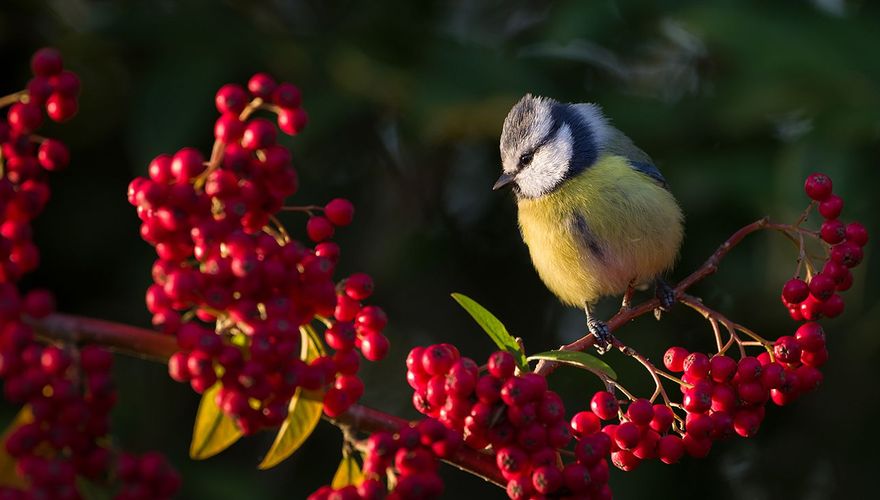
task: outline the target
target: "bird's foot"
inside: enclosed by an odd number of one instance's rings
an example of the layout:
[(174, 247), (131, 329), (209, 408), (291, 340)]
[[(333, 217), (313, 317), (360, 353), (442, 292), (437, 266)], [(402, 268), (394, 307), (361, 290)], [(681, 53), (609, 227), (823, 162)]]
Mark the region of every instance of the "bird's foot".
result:
[(592, 318), (588, 318), (587, 325), (590, 332), (596, 339), (594, 344), (599, 354), (603, 354), (609, 351), (612, 346), (612, 336), (608, 326), (605, 322)]
[(659, 319), (662, 312), (669, 311), (676, 302), (675, 291), (666, 281), (658, 277), (655, 281), (655, 295), (661, 304), (655, 311), (655, 316)]

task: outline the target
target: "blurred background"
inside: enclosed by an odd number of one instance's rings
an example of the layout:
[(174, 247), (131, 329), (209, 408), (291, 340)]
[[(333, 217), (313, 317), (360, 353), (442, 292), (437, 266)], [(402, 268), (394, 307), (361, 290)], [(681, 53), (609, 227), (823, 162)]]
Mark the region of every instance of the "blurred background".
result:
[[(468, 294), (493, 311), (534, 352), (553, 348), (584, 334), (582, 314), (561, 306), (539, 281), (517, 231), (512, 195), (489, 190), (499, 171), (498, 140), (504, 115), (523, 93), (532, 92), (567, 101), (598, 101), (612, 120), (657, 161), (687, 215), (687, 236), (673, 281), (691, 272), (734, 230), (764, 215), (792, 222), (808, 202), (801, 188), (806, 174), (818, 170), (828, 173), (846, 204), (843, 218), (865, 222), (874, 237), (840, 319), (825, 321), (831, 354), (822, 388), (787, 408), (772, 407), (757, 438), (718, 443), (707, 460), (687, 460), (673, 467), (651, 462), (630, 473), (612, 470), (611, 484), (617, 498), (862, 498), (875, 489), (880, 339), (879, 277), (871, 246), (878, 243), (877, 160), (880, 153), (880, 9), (870, 2), (835, 0), (773, 2), (527, 1), (326, 2), (5, 0), (0, 9), (0, 95), (20, 89), (29, 76), (28, 58), (39, 46), (56, 45), (84, 82), (80, 113), (70, 125), (45, 129), (70, 144), (73, 160), (70, 169), (52, 177), (53, 200), (35, 225), (43, 263), (25, 285), (54, 288), (62, 311), (148, 326), (143, 294), (149, 283), (153, 250), (138, 238), (138, 219), (124, 197), (128, 180), (144, 173), (151, 158), (190, 145), (209, 152), (215, 115), (212, 98), (217, 88), (263, 70), (301, 86), (311, 121), (303, 135), (283, 139), (292, 149), (303, 185), (293, 204), (322, 203), (337, 195), (351, 198), (357, 206), (356, 224), (337, 233), (343, 249), (341, 272), (368, 271), (377, 279), (376, 302), (388, 310), (393, 348), (386, 362), (366, 366), (366, 404), (414, 418), (403, 360), (411, 346), (443, 341), (456, 343), (466, 355), (483, 360), (494, 347), (449, 296), (454, 290)], [(330, 480), (338, 462), (341, 436), (325, 422), (299, 453), (270, 472), (255, 469), (273, 436), (269, 433), (246, 439), (203, 463), (188, 460), (187, 450), (198, 397), (186, 386), (172, 382), (161, 365), (118, 356), (120, 399), (113, 422), (117, 442), (134, 451), (162, 450), (185, 476), (181, 498), (301, 498)], [(782, 284), (795, 271), (795, 249), (778, 234), (753, 235), (724, 261), (720, 272), (692, 290), (707, 303), (772, 339), (795, 328), (778, 299)], [(659, 322), (644, 317), (618, 332), (623, 340), (656, 359), (670, 343), (708, 350), (714, 344), (708, 324), (681, 305)], [(550, 378), (572, 412), (585, 407), (598, 381), (573, 369), (560, 369)], [(504, 498), (501, 490), (445, 467), (447, 497)], [(636, 363), (613, 354), (607, 356), (627, 385), (650, 395), (651, 382)], [(304, 219), (291, 213), (284, 217), (294, 234), (304, 235)], [(599, 310), (609, 316), (618, 306), (611, 299)], [(6, 422), (16, 409), (3, 405)]]

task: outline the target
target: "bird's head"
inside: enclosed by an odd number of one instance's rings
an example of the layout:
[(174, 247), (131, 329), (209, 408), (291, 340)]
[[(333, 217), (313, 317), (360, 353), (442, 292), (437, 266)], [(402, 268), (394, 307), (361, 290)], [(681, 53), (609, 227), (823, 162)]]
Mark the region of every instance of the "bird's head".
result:
[(527, 94), (511, 109), (504, 122), (500, 143), (502, 174), (492, 189), (497, 189), (512, 183), (517, 196), (524, 198), (535, 198), (548, 194), (557, 188), (567, 179), (582, 171), (594, 163), (598, 154), (598, 141), (604, 133), (605, 120), (597, 106), (585, 104), (576, 105), (564, 103), (548, 98)]

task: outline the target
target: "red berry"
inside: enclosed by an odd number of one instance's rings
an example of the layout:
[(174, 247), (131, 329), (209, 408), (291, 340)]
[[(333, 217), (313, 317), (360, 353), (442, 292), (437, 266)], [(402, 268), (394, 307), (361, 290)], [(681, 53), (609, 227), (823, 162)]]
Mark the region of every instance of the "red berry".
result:
[(78, 112), (78, 103), (76, 99), (59, 93), (53, 93), (48, 99), (46, 103), (46, 112), (50, 119), (56, 122), (64, 122), (72, 118)]
[(671, 408), (663, 404), (655, 404), (653, 407), (653, 417), (649, 424), (650, 428), (658, 432), (666, 432), (670, 427), (674, 420), (674, 414)]
[(810, 322), (799, 326), (794, 335), (803, 350), (806, 351), (814, 352), (825, 348), (825, 331), (819, 323)]
[(54, 91), (62, 96), (75, 99), (78, 95), (80, 90), (80, 81), (78, 76), (74, 73), (70, 71), (63, 71), (56, 76), (50, 77), (49, 82)]
[(646, 399), (637, 399), (628, 406), (626, 414), (628, 419), (638, 426), (646, 426), (650, 423), (654, 416), (654, 408), (651, 402)]
[[(364, 328), (375, 331), (380, 331), (384, 329), (387, 324), (388, 319), (384, 311), (379, 306), (371, 305), (362, 308), (356, 316), (355, 321), (356, 325), (360, 328)], [(453, 356), (457, 359), (458, 356)]]
[(454, 363), (446, 375), (446, 381), (445, 379), (447, 393), (462, 398), (468, 398), (474, 390), (477, 382), (476, 372), (470, 368), (469, 358), (462, 358)]
[(591, 484), (591, 478), (589, 470), (586, 466), (575, 462), (573, 463), (566, 464), (562, 472), (564, 485), (575, 494), (584, 494), (589, 488)]
[(56, 49), (47, 47), (41, 49), (34, 53), (31, 59), (31, 68), (33, 73), (38, 76), (47, 77), (57, 74), (62, 71), (63, 63), (61, 53)]
[(757, 433), (761, 423), (761, 420), (755, 412), (751, 410), (739, 410), (734, 416), (734, 429), (736, 433), (743, 437), (752, 437)]
[(625, 450), (631, 450), (638, 444), (641, 434), (637, 425), (632, 422), (623, 422), (615, 428), (614, 436), (614, 440), (618, 447)]
[(601, 427), (600, 418), (593, 413), (588, 411), (582, 411), (575, 414), (572, 418), (570, 424), (571, 429), (575, 437), (579, 439), (599, 431)]
[(604, 420), (608, 420), (616, 417), (619, 409), (618, 402), (612, 394), (606, 391), (598, 391), (592, 396), (590, 404), (591, 410), (600, 418)]
[(684, 454), (685, 449), (682, 440), (678, 435), (670, 434), (660, 438), (657, 451), (658, 456), (661, 461), (667, 464), (673, 464), (678, 462)]
[(40, 319), (45, 317), (54, 312), (56, 305), (54, 294), (48, 290), (42, 289), (37, 289), (29, 292), (24, 296), (23, 307), (25, 314), (34, 318)]
[(730, 380), (737, 371), (737, 362), (733, 359), (724, 355), (714, 355), (710, 361), (710, 371), (712, 379), (716, 382), (721, 383)]
[(846, 241), (832, 247), (831, 254), (831, 259), (836, 262), (850, 268), (857, 266), (861, 261), (863, 257), (863, 252), (860, 246), (850, 241)]
[(278, 112), (277, 119), (278, 127), (285, 133), (289, 135), (295, 135), (301, 132), (306, 126), (308, 122), (308, 115), (303, 109), (299, 108), (293, 109), (282, 109)]
[(794, 336), (783, 336), (778, 338), (774, 345), (774, 353), (777, 358), (783, 362), (788, 363), (793, 363), (798, 361), (800, 357), (801, 348), (799, 343)]
[(292, 108), (297, 108), (301, 103), (301, 92), (297, 87), (287, 82), (283, 82), (277, 86), (273, 94), (274, 103), (280, 107), (289, 109)]
[(754, 380), (760, 376), (762, 367), (760, 361), (756, 358), (752, 356), (748, 356), (741, 358), (738, 363), (737, 374), (741, 381), (749, 381)]
[(169, 358), (168, 365), (169, 374), (173, 380), (180, 382), (187, 382), (192, 378), (187, 365), (187, 353), (180, 351), (175, 353)]
[(533, 490), (532, 483), (531, 485), (530, 477), (526, 476), (518, 476), (510, 479), (507, 484), (506, 489), (506, 493), (511, 500), (525, 500), (529, 498)]
[(516, 366), (515, 358), (510, 353), (503, 351), (496, 351), (490, 355), (487, 366), (490, 374), (502, 380), (513, 376)]
[(509, 446), (499, 449), (496, 455), (496, 463), (500, 471), (513, 474), (525, 471), (529, 464), (528, 456), (524, 450), (516, 446)]
[(332, 237), (334, 233), (334, 227), (328, 219), (322, 216), (311, 216), (308, 220), (306, 229), (309, 237), (312, 241), (319, 242), (326, 240)]
[(244, 125), (241, 121), (236, 113), (224, 113), (219, 117), (215, 123), (214, 132), (215, 139), (222, 142), (227, 143), (234, 142), (241, 138), (244, 130)]
[(682, 443), (686, 452), (692, 457), (697, 458), (705, 458), (711, 450), (712, 440), (708, 438), (698, 438), (687, 432), (682, 439)]
[(822, 305), (821, 311), (823, 315), (829, 318), (834, 318), (838, 316), (843, 312), (845, 305), (843, 298), (837, 294), (832, 294)]
[(828, 359), (828, 353), (827, 349), (823, 347), (822, 349), (815, 351), (810, 351), (802, 350), (800, 362), (806, 365), (818, 368), (824, 365)]
[(29, 81), (26, 87), (30, 101), (38, 105), (43, 105), (52, 92), (52, 88), (48, 78), (44, 77), (36, 76)]
[(221, 114), (226, 113), (233, 113), (237, 115), (243, 111), (248, 102), (248, 98), (246, 92), (240, 85), (234, 84), (226, 84), (219, 89), (215, 97), (215, 102), (217, 109)]
[(832, 194), (819, 203), (818, 210), (825, 219), (836, 219), (841, 214), (844, 204), (843, 200), (839, 196)]
[(855, 222), (847, 224), (845, 230), (846, 240), (860, 246), (866, 245), (868, 238), (868, 234), (866, 228), (861, 223)]
[(262, 99), (266, 100), (270, 98), (276, 87), (275, 81), (267, 73), (257, 73), (252, 76), (248, 82), (247, 87), (251, 94)]
[(354, 213), (354, 207), (350, 201), (342, 198), (336, 198), (327, 203), (324, 208), (324, 215), (336, 226), (346, 226), (352, 223)]
[(618, 451), (612, 452), (611, 457), (613, 464), (620, 469), (626, 471), (633, 471), (642, 461), (631, 452), (626, 450), (620, 450)]
[(639, 459), (645, 460), (657, 458), (657, 449), (660, 437), (659, 433), (650, 429), (645, 429), (641, 436), (638, 444), (632, 452)]
[(597, 432), (582, 438), (577, 444), (575, 448), (575, 455), (578, 461), (586, 466), (590, 467), (601, 461), (605, 457), (609, 451), (611, 446), (611, 439), (605, 432)]
[(275, 144), (276, 140), (276, 131), (274, 125), (266, 119), (262, 118), (255, 118), (248, 122), (242, 134), (241, 143), (242, 147), (251, 150), (260, 150), (265, 149)]
[(682, 347), (673, 346), (666, 351), (663, 358), (664, 366), (672, 372), (682, 372), (684, 369), (683, 363), (688, 356), (688, 351)]
[(812, 199), (818, 201), (822, 201), (832, 194), (832, 182), (830, 178), (824, 174), (818, 173), (814, 173), (807, 177), (805, 184), (805, 193)]
[(549, 494), (554, 492), (561, 488), (563, 483), (563, 479), (562, 472), (554, 465), (546, 465), (537, 468), (531, 475), (532, 484), (536, 491), (542, 494)]
[(174, 155), (170, 164), (170, 171), (175, 180), (181, 184), (187, 183), (193, 178), (205, 170), (204, 158), (198, 150), (189, 146), (180, 150)]
[(354, 273), (345, 280), (345, 294), (352, 299), (360, 301), (369, 298), (372, 294), (374, 290), (374, 284), (372, 279), (368, 274), (362, 273)]
[(324, 413), (333, 418), (345, 412), (353, 403), (353, 401), (346, 392), (335, 387), (331, 387), (326, 392), (323, 399)]
[(48, 171), (58, 171), (64, 169), (69, 162), (69, 152), (65, 145), (59, 141), (51, 139), (45, 139), (41, 144), (38, 151), (38, 159), (41, 166)]
[(42, 124), (42, 113), (38, 105), (31, 103), (23, 103), (19, 102), (12, 105), (8, 111), (7, 118), (9, 125), (12, 129), (22, 134), (27, 134), (37, 129)]
[(52, 346), (47, 346), (41, 354), (40, 363), (43, 369), (50, 375), (58, 375), (63, 373), (71, 364), (71, 358), (69, 354), (60, 348)]
[(683, 367), (686, 373), (691, 377), (697, 379), (702, 379), (708, 376), (710, 368), (710, 361), (707, 355), (700, 353), (691, 353), (684, 359)]
[(799, 309), (800, 316), (803, 320), (812, 321), (820, 319), (822, 315), (821, 313), (822, 303), (818, 299), (811, 295), (807, 300), (800, 304)]
[(802, 279), (794, 278), (785, 283), (782, 293), (783, 301), (789, 304), (798, 304), (804, 301), (809, 294), (809, 287)]
[(814, 275), (809, 284), (810, 291), (813, 296), (820, 301), (826, 301), (833, 293), (836, 286), (834, 279), (821, 273)]
[(378, 361), (384, 358), (386, 355), (390, 344), (388, 339), (380, 333), (374, 332), (370, 332), (361, 339), (361, 351), (365, 358), (371, 361)]
[(835, 244), (844, 240), (845, 236), (845, 226), (841, 221), (834, 219), (824, 221), (820, 229), (820, 233), (822, 240), (830, 244)]
[(689, 412), (704, 412), (710, 409), (712, 401), (710, 389), (698, 384), (693, 387), (686, 390), (683, 397), (682, 402), (683, 407)]

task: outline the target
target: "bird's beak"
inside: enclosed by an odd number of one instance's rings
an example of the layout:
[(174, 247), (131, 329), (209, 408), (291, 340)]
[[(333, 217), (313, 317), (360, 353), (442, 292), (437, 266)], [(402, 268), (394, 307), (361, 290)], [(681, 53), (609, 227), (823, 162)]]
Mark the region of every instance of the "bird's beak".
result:
[(495, 183), (492, 188), (493, 190), (497, 190), (513, 182), (516, 176), (506, 173), (502, 173), (502, 174)]

